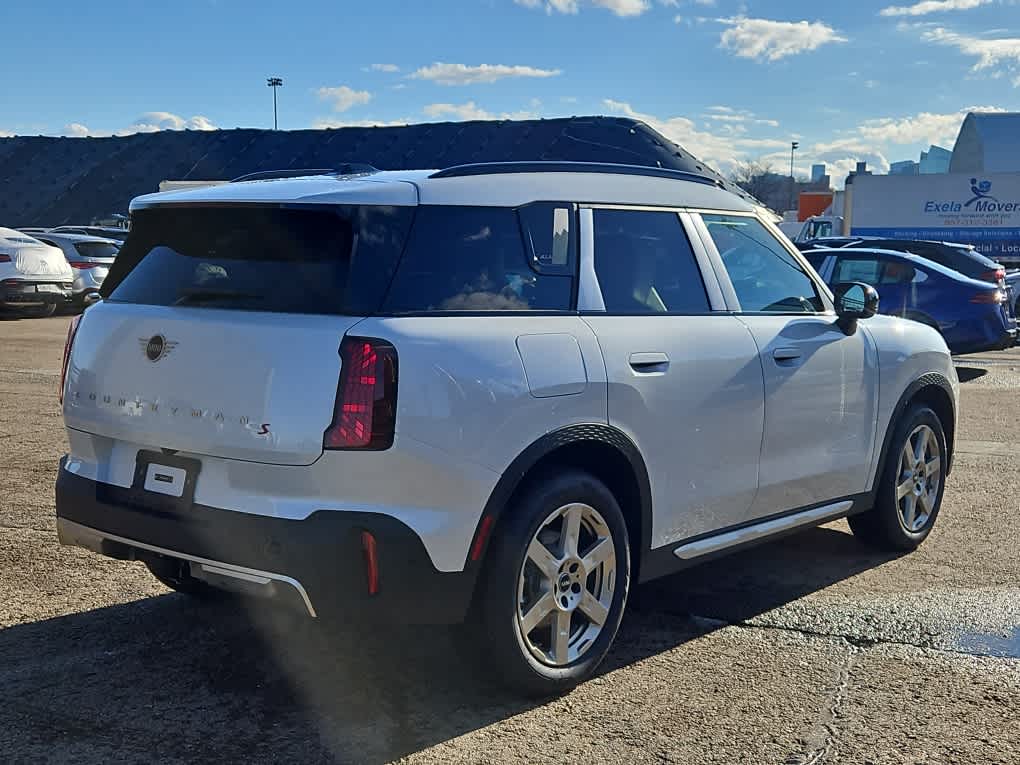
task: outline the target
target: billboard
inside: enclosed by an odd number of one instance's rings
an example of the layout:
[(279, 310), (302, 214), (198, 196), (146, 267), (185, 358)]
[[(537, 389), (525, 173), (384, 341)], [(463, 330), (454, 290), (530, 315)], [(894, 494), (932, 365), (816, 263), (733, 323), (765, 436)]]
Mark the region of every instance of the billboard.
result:
[(949, 174), (906, 176), (856, 176), (853, 181), (851, 235), (906, 239), (924, 239), (971, 244), (986, 255), (1020, 257), (1020, 172), (975, 176), (968, 174)]

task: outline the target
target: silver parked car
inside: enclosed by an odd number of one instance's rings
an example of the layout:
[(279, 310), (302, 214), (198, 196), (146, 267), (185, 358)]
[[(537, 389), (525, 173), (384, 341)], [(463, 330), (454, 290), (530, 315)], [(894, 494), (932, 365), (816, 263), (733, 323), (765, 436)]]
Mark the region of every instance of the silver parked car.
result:
[(424, 170), (271, 179), (146, 196), (133, 201), (133, 229), (95, 305), (71, 323), (64, 363), (63, 410), (69, 445), (55, 488), (59, 540), (117, 558), (142, 561), (167, 586), (194, 595), (225, 587), (289, 602), (311, 617), (404, 623), (463, 622), (488, 671), (533, 694), (560, 693), (594, 673), (616, 636), (631, 587), (750, 544), (847, 516), (854, 533), (871, 544), (906, 552), (920, 546), (936, 523), (953, 454), (959, 382), (945, 342), (930, 326), (877, 313), (876, 290), (859, 282), (829, 287), (761, 211), (706, 176), (654, 168), (570, 163), (509, 163)]
[(40, 241), (61, 249), (74, 274), (72, 293), (72, 305), (76, 308), (83, 308), (89, 295), (98, 293), (121, 246), (121, 242), (114, 240), (79, 234), (55, 233), (51, 231), (32, 235)]

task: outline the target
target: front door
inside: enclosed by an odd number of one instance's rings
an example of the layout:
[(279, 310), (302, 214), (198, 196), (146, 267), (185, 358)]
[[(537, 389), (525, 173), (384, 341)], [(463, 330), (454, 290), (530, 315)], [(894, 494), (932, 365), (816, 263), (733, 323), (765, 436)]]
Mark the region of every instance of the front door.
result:
[(755, 217), (705, 214), (702, 219), (730, 280), (739, 307), (736, 317), (750, 329), (759, 350), (765, 385), (765, 426), (761, 452), (759, 489), (750, 515), (761, 518), (863, 492), (867, 486), (872, 455), (877, 401), (877, 353), (869, 335), (860, 328), (848, 336), (837, 326), (828, 301), (800, 263)]
[(604, 357), (609, 384), (608, 415), (610, 423), (627, 434), (639, 448), (648, 469), (653, 503), (652, 548), (746, 522), (757, 489), (759, 453), (763, 431), (763, 380), (757, 349), (749, 329), (731, 314), (712, 311), (699, 266), (677, 213), (665, 211), (593, 209), (594, 264), (605, 310), (583, 316), (595, 332)]

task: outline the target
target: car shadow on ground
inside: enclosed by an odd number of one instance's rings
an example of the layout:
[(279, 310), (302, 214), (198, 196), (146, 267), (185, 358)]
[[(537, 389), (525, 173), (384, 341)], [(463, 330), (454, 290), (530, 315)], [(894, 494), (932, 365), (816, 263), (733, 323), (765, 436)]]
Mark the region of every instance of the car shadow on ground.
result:
[(963, 366), (955, 366), (960, 383), (967, 383), (985, 376), (990, 372), (987, 368)]
[[(278, 611), (254, 610), (242, 603), (197, 603), (179, 595), (166, 595), (0, 630), (0, 674), (5, 702), (0, 706), (0, 750), (13, 761), (154, 761), (339, 762), (379, 763), (407, 755), (539, 706), (503, 690), (464, 660), (457, 632), (447, 628), (410, 628), (340, 632), (323, 630), (312, 621)], [(871, 553), (843, 531), (823, 527), (724, 558), (635, 589), (633, 605), (603, 672), (609, 672), (694, 640), (721, 625), (694, 616), (737, 623), (886, 562), (889, 556)]]

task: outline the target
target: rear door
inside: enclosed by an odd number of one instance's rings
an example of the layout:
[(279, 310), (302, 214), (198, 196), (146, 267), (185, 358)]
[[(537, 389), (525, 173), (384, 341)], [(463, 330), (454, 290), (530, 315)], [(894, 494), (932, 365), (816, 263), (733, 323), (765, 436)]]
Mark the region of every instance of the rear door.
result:
[(717, 281), (703, 256), (700, 263), (678, 214), (672, 211), (624, 209), (586, 209), (582, 211), (582, 230), (586, 246), (582, 262), (582, 291), (586, 260), (592, 257), (601, 305), (589, 305), (584, 317), (595, 332), (604, 357), (609, 385), (608, 411), (610, 423), (627, 434), (639, 448), (649, 471), (653, 508), (652, 548), (746, 522), (757, 489), (759, 453), (763, 429), (763, 379), (756, 346), (746, 326), (726, 312)]
[(80, 325), (69, 364), (63, 414), (67, 427), (143, 447), (281, 464), (311, 464), (322, 454), (323, 434), (331, 422), (339, 375), (339, 343), (347, 330), (377, 307), (395, 267), (414, 208), (342, 206), (308, 209), (250, 206), (242, 207), (153, 208), (136, 213), (133, 231), (102, 289), (105, 301), (87, 310)]
[(861, 328), (849, 336), (836, 325), (831, 303), (800, 262), (756, 217), (707, 213), (700, 216), (701, 228), (725, 280), (723, 286), (739, 319), (754, 335), (765, 380), (765, 425), (762, 443), (759, 489), (750, 514), (757, 519), (854, 495), (867, 487), (872, 454), (878, 390), (877, 354), (873, 342)]

